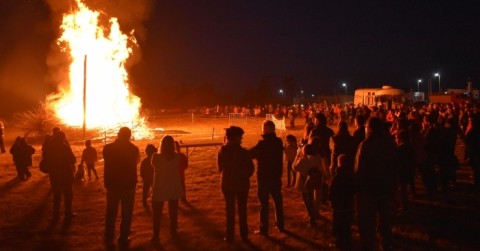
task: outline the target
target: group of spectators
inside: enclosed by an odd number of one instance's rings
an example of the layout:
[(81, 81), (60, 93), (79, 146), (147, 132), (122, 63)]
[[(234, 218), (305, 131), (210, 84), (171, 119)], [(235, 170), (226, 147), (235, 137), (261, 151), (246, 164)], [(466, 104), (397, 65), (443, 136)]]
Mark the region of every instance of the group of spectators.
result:
[[(255, 233), (265, 236), (269, 235), (269, 196), (273, 199), (275, 210), (275, 227), (280, 232), (285, 232), (282, 184), (284, 157), (287, 164), (287, 187), (293, 187), (300, 192), (308, 215), (308, 226), (315, 227), (322, 210), (327, 210), (326, 204), (330, 200), (333, 211), (333, 233), (336, 240), (332, 245), (342, 250), (352, 250), (351, 228), (356, 208), (362, 250), (374, 250), (378, 223), (383, 249), (388, 251), (392, 246), (392, 218), (397, 209), (406, 213), (409, 209), (409, 196), (416, 196), (415, 175), (419, 172), (428, 195), (433, 196), (447, 192), (455, 186), (457, 169), (460, 165), (455, 152), (457, 141), (466, 145), (465, 156), (473, 168), (474, 191), (480, 191), (480, 118), (479, 107), (473, 104), (430, 104), (417, 108), (400, 105), (392, 109), (347, 105), (343, 107), (320, 104), (312, 104), (294, 112), (305, 118), (304, 135), (298, 141), (294, 135), (287, 135), (285, 143), (275, 134), (275, 124), (271, 121), (264, 121), (262, 128), (262, 140), (249, 150), (242, 147), (243, 129), (234, 125), (226, 129), (224, 144), (218, 152), (218, 169), (221, 174), (221, 187), (226, 203), (226, 222), (225, 241), (234, 242), (235, 206), (238, 208), (241, 241), (248, 242), (247, 200), (250, 187), (250, 178), (255, 171), (253, 159), (257, 159), (257, 174), (260, 225)], [(148, 209), (151, 197), (153, 211), (152, 242), (158, 243), (164, 202), (168, 202), (171, 236), (175, 238), (177, 231), (178, 200), (186, 201), (184, 172), (188, 165), (188, 159), (180, 152), (178, 143), (170, 136), (164, 136), (158, 149), (149, 143), (145, 150), (147, 156), (141, 163), (140, 173), (143, 181), (143, 206)], [(105, 145), (102, 152), (104, 160), (104, 183), (106, 194), (105, 240), (110, 243), (115, 235), (115, 224), (119, 206), (122, 206), (119, 243), (124, 244), (129, 242), (137, 177), (137, 165), (140, 160), (140, 151), (131, 141), (131, 129), (122, 126), (115, 142)], [(42, 158), (40, 169), (49, 173), (54, 199), (53, 215), (56, 220), (59, 214), (61, 197), (64, 197), (65, 219), (69, 220), (75, 216), (72, 206), (74, 176), (76, 159), (63, 131), (55, 127), (42, 146)], [(20, 178), (25, 179), (31, 175), (28, 170), (35, 149), (19, 137), (10, 149)], [(97, 160), (96, 151), (88, 140), (81, 161), (98, 177), (94, 167)], [(330, 128), (331, 120), (338, 121), (338, 129), (336, 133)], [(276, 112), (289, 112), (294, 108), (281, 111), (282, 106), (277, 106)], [(355, 131), (350, 135), (349, 124), (355, 125)], [(336, 107), (338, 116), (330, 114)], [(396, 201), (397, 196), (401, 198), (400, 203)]]

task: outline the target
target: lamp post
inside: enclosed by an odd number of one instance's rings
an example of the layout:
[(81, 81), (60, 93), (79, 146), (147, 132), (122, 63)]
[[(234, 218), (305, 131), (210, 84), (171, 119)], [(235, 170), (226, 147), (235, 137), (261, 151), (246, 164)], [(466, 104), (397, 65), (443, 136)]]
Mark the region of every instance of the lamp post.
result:
[(419, 92), (419, 84), (423, 81), (420, 79), (418, 79), (417, 84), (417, 92)]
[(347, 84), (346, 83), (342, 83), (342, 86), (345, 87), (345, 96), (347, 96)]
[(439, 86), (439, 92), (441, 92), (441, 87), (440, 78), (440, 74), (439, 73), (435, 73), (434, 76), (437, 77), (438, 77), (439, 81), (438, 80)]
[(279, 92), (282, 96), (282, 102), (284, 102), (284, 94), (283, 89), (280, 89)]

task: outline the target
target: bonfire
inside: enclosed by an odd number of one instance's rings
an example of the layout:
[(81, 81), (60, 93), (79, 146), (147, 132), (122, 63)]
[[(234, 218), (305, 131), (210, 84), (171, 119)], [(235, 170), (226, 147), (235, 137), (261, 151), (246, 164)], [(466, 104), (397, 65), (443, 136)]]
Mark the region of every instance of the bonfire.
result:
[(141, 103), (140, 98), (134, 95), (130, 90), (128, 74), (125, 68), (125, 63), (131, 55), (133, 46), (138, 46), (132, 31), (128, 35), (121, 32), (117, 18), (107, 18), (110, 22), (106, 25), (102, 25), (99, 21), (104, 14), (90, 9), (80, 0), (76, 0), (70, 13), (64, 15), (61, 25), (61, 35), (56, 42), (63, 52), (67, 54), (70, 59), (69, 76), (65, 83), (59, 83), (58, 92), (47, 96), (47, 104), (61, 122), (68, 126), (75, 127), (102, 132), (113, 131), (122, 126), (127, 126), (133, 129), (135, 138), (148, 138), (150, 134), (144, 118), (140, 115)]

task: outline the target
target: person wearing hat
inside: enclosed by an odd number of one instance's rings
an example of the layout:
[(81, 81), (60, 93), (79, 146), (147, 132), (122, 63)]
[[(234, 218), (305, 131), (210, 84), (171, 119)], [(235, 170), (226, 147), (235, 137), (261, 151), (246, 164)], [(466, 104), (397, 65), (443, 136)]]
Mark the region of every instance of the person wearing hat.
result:
[(218, 153), (218, 169), (221, 174), (221, 187), (225, 198), (226, 206), (226, 232), (224, 240), (231, 243), (234, 239), (235, 211), (235, 202), (237, 203), (239, 219), (240, 234), (242, 241), (248, 241), (247, 208), (247, 202), (250, 185), (250, 178), (253, 174), (254, 170), (253, 162), (250, 158), (247, 150), (241, 146), (244, 131), (241, 127), (232, 126), (226, 129), (226, 142), (221, 148)]
[(151, 186), (152, 188), (153, 180), (154, 170), (152, 165), (151, 164), (152, 157), (154, 153), (156, 153), (158, 149), (152, 144), (148, 144), (146, 147), (145, 152), (147, 156), (147, 157), (142, 160), (140, 168), (140, 173), (143, 183), (143, 195), (142, 199), (143, 205), (145, 209), (149, 209), (148, 198), (150, 191)]

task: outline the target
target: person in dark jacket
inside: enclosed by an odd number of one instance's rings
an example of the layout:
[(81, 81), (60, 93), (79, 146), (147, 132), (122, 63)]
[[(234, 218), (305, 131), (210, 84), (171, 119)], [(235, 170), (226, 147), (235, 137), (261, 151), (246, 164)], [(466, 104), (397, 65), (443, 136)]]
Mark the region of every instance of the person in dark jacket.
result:
[(446, 118), (443, 125), (440, 129), (439, 136), (439, 148), (438, 160), (440, 184), (440, 190), (443, 192), (447, 192), (450, 185), (455, 185), (456, 179), (456, 172), (459, 167), (459, 163), (457, 158), (455, 154), (455, 150), (457, 138), (457, 130), (453, 126), (454, 122), (452, 118)]
[(64, 197), (65, 218), (68, 222), (74, 215), (72, 211), (72, 204), (73, 194), (72, 185), (74, 181), (75, 164), (76, 159), (66, 139), (65, 133), (61, 131), (57, 131), (51, 136), (50, 140), (43, 145), (42, 154), (42, 158), (48, 170), (54, 198), (53, 205), (53, 218), (54, 220), (58, 219), (61, 199), (62, 193)]
[(254, 232), (263, 235), (268, 235), (269, 215), (269, 196), (272, 196), (275, 208), (276, 224), (277, 231), (284, 232), (284, 226), (283, 198), (281, 193), (282, 185), (281, 181), (283, 170), (283, 141), (275, 135), (275, 124), (271, 121), (264, 121), (262, 128), (263, 136), (262, 134), (263, 140), (260, 140), (250, 151), (250, 157), (257, 160), (257, 170), (258, 196), (260, 204), (260, 208), (259, 212), (260, 216), (260, 229)]
[(435, 166), (438, 162), (439, 155), (438, 157), (440, 142), (440, 130), (436, 122), (437, 117), (433, 114), (428, 115), (424, 117), (422, 134), (425, 139), (425, 148), (427, 156), (426, 163), (421, 171), (421, 174), (425, 184), (426, 189), (428, 194), (431, 195), (437, 192), (435, 177)]
[(353, 164), (354, 154), (356, 153), (356, 149), (354, 149), (354, 138), (349, 134), (347, 122), (341, 121), (339, 124), (339, 129), (337, 133), (332, 137), (333, 145), (331, 156), (331, 162), (330, 169), (332, 176), (336, 174), (337, 170), (337, 159), (339, 155), (344, 154), (346, 159), (344, 161), (344, 165), (352, 170)]
[(104, 166), (104, 186), (106, 189), (107, 204), (106, 209), (105, 232), (105, 241), (109, 242), (113, 240), (115, 231), (115, 223), (119, 205), (121, 202), (122, 220), (120, 227), (120, 235), (118, 241), (122, 244), (128, 244), (132, 219), (136, 182), (137, 184), (137, 165), (140, 157), (139, 150), (135, 145), (130, 142), (131, 134), (131, 130), (127, 127), (123, 127), (119, 129), (115, 142), (108, 144), (103, 148)]
[(146, 147), (145, 152), (147, 156), (147, 157), (142, 160), (140, 168), (140, 174), (142, 179), (143, 185), (142, 202), (145, 209), (149, 209), (150, 207), (148, 203), (148, 199), (153, 182), (154, 170), (152, 164), (151, 166), (151, 162), (153, 154), (157, 152), (159, 150), (152, 144), (148, 144)]
[(341, 250), (352, 250), (352, 237), (351, 228), (353, 221), (353, 208), (354, 186), (353, 169), (345, 165), (348, 157), (344, 154), (340, 154), (337, 159), (337, 173), (333, 178), (331, 183), (329, 196), (332, 203), (333, 213), (333, 234), (336, 240), (335, 246)]
[(407, 186), (410, 186), (411, 191), (413, 196), (415, 193), (415, 163), (414, 165), (415, 157), (414, 147), (410, 143), (409, 136), (407, 131), (403, 129), (400, 130), (396, 131), (395, 138), (399, 163), (399, 180), (400, 192), (402, 204), (401, 211), (406, 211), (408, 208), (408, 197)]
[(29, 145), (24, 137), (17, 137), (14, 143), (10, 149), (11, 154), (16, 167), (17, 173), (17, 178), (21, 180), (26, 180), (32, 176), (28, 168), (32, 165), (32, 156), (35, 152), (35, 149), (30, 145)]
[(187, 202), (186, 189), (186, 185), (185, 172), (188, 167), (188, 160), (187, 155), (181, 152), (180, 143), (177, 141), (175, 141), (175, 150), (178, 154), (179, 160), (179, 167), (178, 167), (180, 175), (181, 182), (183, 189), (183, 195), (181, 199), (182, 202), (185, 203), (189, 203)]
[(237, 202), (239, 222), (240, 236), (243, 241), (248, 241), (247, 208), (247, 202), (250, 185), (250, 178), (254, 171), (254, 165), (250, 158), (247, 150), (241, 146), (242, 139), (244, 132), (242, 128), (233, 126), (226, 129), (226, 143), (222, 147), (218, 153), (218, 168), (221, 175), (221, 187), (226, 203), (226, 228), (225, 241), (230, 242), (234, 241), (235, 211), (235, 202)]
[(474, 189), (476, 192), (480, 192), (480, 116), (476, 115), (468, 118), (469, 122), (470, 130), (468, 130), (465, 137), (465, 141), (470, 162), (471, 166), (473, 170), (473, 176)]
[(355, 117), (355, 124), (357, 128), (354, 132), (353, 135), (354, 141), (354, 145), (353, 147), (355, 150), (356, 153), (359, 144), (364, 140), (365, 140), (366, 135), (365, 134), (365, 116), (360, 114)]
[(321, 170), (324, 170), (324, 174), (322, 176), (322, 183), (320, 188), (314, 190), (314, 201), (315, 211), (318, 217), (321, 214), (319, 213), (321, 204), (326, 204), (328, 200), (328, 185), (331, 180), (330, 165), (331, 155), (330, 144), (330, 140), (334, 134), (333, 130), (327, 126), (327, 119), (323, 113), (319, 113), (315, 115), (314, 123), (314, 127), (310, 133), (309, 140), (316, 148), (318, 152), (316, 153), (319, 155), (320, 159)]
[(382, 245), (385, 250), (391, 248), (392, 232), (392, 224), (394, 193), (396, 181), (397, 165), (398, 161), (395, 146), (391, 138), (387, 133), (385, 123), (375, 117), (371, 117), (367, 122), (366, 131), (367, 138), (360, 145), (356, 155), (354, 176), (357, 189), (358, 219), (359, 229), (362, 250), (374, 250), (376, 237), (377, 215), (379, 219), (379, 228), (382, 239)]

